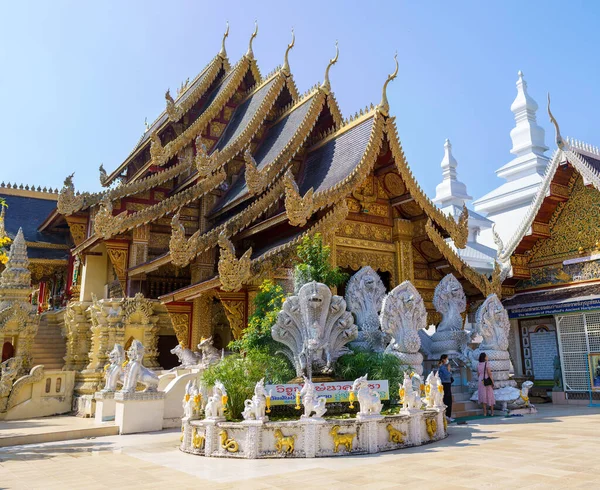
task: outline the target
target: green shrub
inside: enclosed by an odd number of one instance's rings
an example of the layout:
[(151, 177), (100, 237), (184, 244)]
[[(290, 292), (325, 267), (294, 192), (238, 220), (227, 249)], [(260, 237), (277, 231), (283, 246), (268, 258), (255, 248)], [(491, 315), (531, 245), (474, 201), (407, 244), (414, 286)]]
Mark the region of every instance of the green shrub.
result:
[[(368, 379), (377, 380), (389, 380), (390, 401), (394, 401), (398, 400), (399, 394), (399, 386), (403, 383), (404, 372), (409, 368), (402, 364), (399, 359), (390, 354), (378, 353), (357, 350), (352, 354), (347, 354), (340, 357), (337, 361), (334, 370), (337, 376), (345, 380), (352, 381), (363, 375), (368, 374)], [(383, 402), (387, 405), (390, 402)]]
[(282, 287), (270, 280), (265, 280), (260, 287), (259, 292), (254, 300), (255, 312), (249, 317), (248, 326), (245, 330), (241, 339), (234, 341), (229, 344), (229, 349), (244, 353), (256, 349), (266, 350), (272, 354), (283, 347), (281, 344), (273, 340), (271, 334), (271, 327), (276, 323), (278, 313), (282, 308), (283, 303), (285, 299), (285, 293)]
[(216, 380), (221, 381), (228, 393), (227, 413), (228, 419), (233, 420), (240, 419), (244, 406), (244, 401), (253, 397), (255, 384), (263, 378), (266, 384), (277, 384), (286, 382), (294, 376), (294, 372), (290, 368), (286, 360), (281, 356), (273, 355), (266, 351), (254, 349), (244, 355), (234, 354), (226, 357), (220, 362), (211, 366), (202, 373), (201, 380), (208, 386), (213, 386)]
[(330, 259), (331, 252), (330, 247), (323, 244), (322, 234), (318, 233), (313, 236), (307, 236), (303, 238), (302, 242), (297, 248), (297, 253), (300, 263), (295, 266), (294, 273), (295, 290), (297, 291), (305, 284), (312, 281), (315, 281), (323, 283), (330, 287), (338, 286), (345, 282), (348, 278), (348, 274), (344, 273), (337, 267), (332, 267)]

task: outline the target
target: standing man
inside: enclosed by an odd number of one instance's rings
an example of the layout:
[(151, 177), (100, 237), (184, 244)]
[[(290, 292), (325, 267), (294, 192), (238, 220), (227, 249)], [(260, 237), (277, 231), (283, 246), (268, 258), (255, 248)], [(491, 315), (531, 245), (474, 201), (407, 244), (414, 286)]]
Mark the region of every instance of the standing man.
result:
[(438, 363), (438, 374), (441, 380), (444, 390), (444, 394), (443, 401), (446, 406), (446, 418), (448, 422), (454, 422), (454, 420), (451, 416), (452, 410), (452, 385), (453, 379), (449, 362), (448, 355), (446, 354), (442, 354)]

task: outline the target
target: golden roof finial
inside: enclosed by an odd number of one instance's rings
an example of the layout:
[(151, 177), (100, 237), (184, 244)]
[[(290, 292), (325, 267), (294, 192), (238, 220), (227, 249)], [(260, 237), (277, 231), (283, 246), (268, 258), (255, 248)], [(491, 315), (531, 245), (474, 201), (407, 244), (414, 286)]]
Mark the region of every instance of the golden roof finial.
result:
[(336, 48), (336, 54), (334, 58), (330, 59), (329, 63), (326, 69), (325, 74), (324, 80), (320, 88), (328, 95), (331, 89), (329, 77), (329, 73), (331, 66), (338, 62), (339, 54), (338, 42), (337, 39), (335, 44)]
[(252, 44), (254, 39), (257, 35), (258, 31), (258, 24), (256, 19), (255, 22), (255, 29), (251, 36), (249, 43), (248, 50), (245, 56), (251, 60), (253, 60), (254, 59), (254, 55), (252, 47)]
[(560, 130), (558, 124), (551, 111), (550, 106), (550, 95), (548, 92), (547, 98), (548, 100), (547, 109), (550, 120), (554, 126), (556, 135), (555, 134), (556, 142), (557, 146), (562, 150), (564, 148), (565, 144), (565, 143), (560, 133)]
[(290, 44), (288, 44), (284, 57), (284, 61), (282, 69), (282, 72), (288, 77), (291, 73), (288, 58), (289, 51), (294, 47), (295, 43), (295, 37), (294, 30), (292, 27), (292, 40)]
[(227, 20), (226, 25), (227, 27), (222, 39), (222, 45), (221, 49), (219, 53), (219, 57), (223, 59), (227, 58), (227, 55), (225, 45), (226, 38), (228, 37), (229, 33), (229, 24)]
[(399, 67), (397, 57), (397, 51), (394, 57), (396, 66), (394, 72), (389, 75), (383, 86), (382, 93), (382, 98), (378, 108), (381, 113), (386, 116), (389, 114), (389, 103), (387, 97), (387, 87), (390, 82), (395, 79), (398, 73)]

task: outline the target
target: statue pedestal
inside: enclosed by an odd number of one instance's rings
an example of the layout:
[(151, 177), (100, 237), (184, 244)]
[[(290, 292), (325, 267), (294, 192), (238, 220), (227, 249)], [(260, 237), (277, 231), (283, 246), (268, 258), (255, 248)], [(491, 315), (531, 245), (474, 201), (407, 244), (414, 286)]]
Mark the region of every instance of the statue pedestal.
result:
[(116, 423), (119, 427), (120, 434), (125, 434), (145, 432), (159, 431), (163, 429), (163, 423), (165, 396), (165, 392), (141, 392), (129, 393), (120, 391), (115, 394), (116, 410), (115, 419)]
[(99, 424), (101, 423), (115, 420), (116, 409), (115, 392), (104, 392), (100, 391), (95, 393), (94, 398), (96, 400), (95, 409), (95, 422)]
[(268, 421), (268, 417), (267, 416), (263, 419), (253, 420), (254, 419), (246, 420), (242, 421), (241, 423), (245, 425), (257, 426), (261, 426), (265, 424), (264, 423)]
[(384, 416), (377, 414), (365, 414), (357, 413), (357, 417), (356, 415), (357, 420), (364, 422), (375, 421), (381, 420), (385, 417)]

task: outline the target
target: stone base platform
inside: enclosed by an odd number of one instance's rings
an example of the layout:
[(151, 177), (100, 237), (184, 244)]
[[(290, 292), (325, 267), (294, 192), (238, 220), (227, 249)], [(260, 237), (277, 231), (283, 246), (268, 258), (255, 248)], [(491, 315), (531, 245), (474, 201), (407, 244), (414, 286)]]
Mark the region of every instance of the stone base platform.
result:
[(163, 429), (163, 423), (165, 399), (165, 392), (139, 392), (129, 393), (120, 391), (115, 393), (114, 398), (116, 404), (115, 415), (115, 422), (119, 429), (119, 434), (130, 434), (135, 433), (159, 431)]
[(442, 409), (428, 409), (409, 414), (390, 415), (362, 420), (354, 419), (332, 419), (267, 422), (263, 424), (253, 424), (205, 420), (183, 420), (181, 451), (203, 456), (216, 457), (253, 459), (274, 458), (305, 458), (369, 454), (412, 447), (444, 439), (447, 435), (444, 414)]
[(73, 416), (55, 416), (49, 417), (12, 421), (6, 421), (0, 422), (0, 447), (6, 447), (19, 445), (44, 443), (114, 435), (118, 435), (118, 426), (108, 422), (99, 427), (93, 419), (85, 419)]

